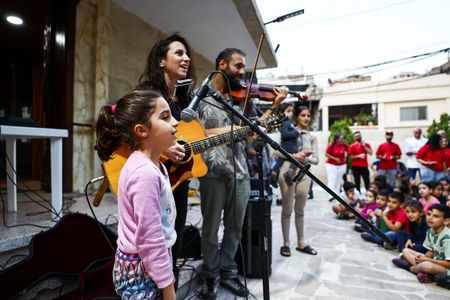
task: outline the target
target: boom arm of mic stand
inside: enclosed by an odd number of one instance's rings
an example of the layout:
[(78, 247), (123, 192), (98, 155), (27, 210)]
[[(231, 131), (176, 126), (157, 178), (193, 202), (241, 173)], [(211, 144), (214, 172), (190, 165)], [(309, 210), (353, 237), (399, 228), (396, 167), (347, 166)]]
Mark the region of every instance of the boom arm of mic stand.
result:
[(392, 245), (393, 241), (388, 238), (381, 230), (372, 224), (344, 200), (319, 179), (309, 171), (310, 166), (302, 164), (293, 158), (286, 150), (281, 147), (281, 145), (272, 139), (255, 124), (239, 112), (221, 96), (218, 92), (211, 88), (208, 94), (224, 106), (251, 128), (252, 131), (256, 133), (275, 150), (279, 151), (284, 157), (300, 169), (299, 173), (296, 177), (301, 180), (305, 174), (307, 175), (330, 195), (349, 210), (374, 233), (387, 243)]

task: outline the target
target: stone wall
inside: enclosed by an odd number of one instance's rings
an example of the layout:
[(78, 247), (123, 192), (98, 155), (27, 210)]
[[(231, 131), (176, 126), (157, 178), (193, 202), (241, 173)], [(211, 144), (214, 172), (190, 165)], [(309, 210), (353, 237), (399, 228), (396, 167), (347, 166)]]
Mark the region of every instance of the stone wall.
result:
[[(115, 3), (109, 0), (80, 0), (77, 8), (75, 60), (74, 111), (74, 122), (85, 124), (94, 124), (100, 108), (105, 104), (114, 102), (133, 89), (137, 84), (139, 76), (143, 73), (148, 53), (153, 44), (170, 33), (163, 32), (148, 24), (133, 14), (125, 10)], [(89, 180), (102, 174), (100, 163), (94, 150), (95, 136), (95, 131), (91, 127), (74, 126), (73, 190), (81, 192)], [(193, 53), (193, 60), (197, 68), (197, 85), (201, 83), (208, 73), (214, 70), (214, 64), (195, 52), (195, 45), (191, 45)]]

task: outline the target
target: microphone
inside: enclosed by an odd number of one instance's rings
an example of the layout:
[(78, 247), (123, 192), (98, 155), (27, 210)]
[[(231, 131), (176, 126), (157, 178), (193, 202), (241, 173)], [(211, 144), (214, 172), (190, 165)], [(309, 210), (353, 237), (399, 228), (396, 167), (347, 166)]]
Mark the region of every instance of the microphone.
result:
[(212, 73), (208, 75), (208, 76), (203, 82), (201, 86), (197, 92), (188, 106), (188, 107), (182, 110), (180, 115), (181, 119), (182, 120), (186, 122), (190, 122), (196, 117), (196, 113), (195, 112), (199, 104), (200, 100), (207, 96), (210, 90), (210, 88), (208, 84), (210, 80), (211, 76)]

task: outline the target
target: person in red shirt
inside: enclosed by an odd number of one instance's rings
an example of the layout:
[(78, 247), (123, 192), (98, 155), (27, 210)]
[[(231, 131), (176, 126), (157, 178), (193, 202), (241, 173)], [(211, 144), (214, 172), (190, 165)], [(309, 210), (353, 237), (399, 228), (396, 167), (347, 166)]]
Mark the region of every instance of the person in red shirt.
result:
[(398, 165), (397, 160), (399, 160), (402, 154), (400, 147), (397, 143), (392, 142), (393, 136), (393, 131), (386, 131), (385, 138), (386, 138), (386, 142), (382, 144), (378, 147), (376, 152), (376, 156), (380, 161), (380, 163), (378, 171), (378, 175), (382, 175), (386, 176), (389, 185), (395, 186), (395, 183), (397, 171), (397, 167)]
[(360, 188), (361, 182), (361, 176), (363, 179), (366, 191), (370, 190), (369, 189), (370, 180), (369, 173), (367, 156), (372, 154), (373, 152), (370, 144), (362, 140), (362, 136), (360, 131), (355, 131), (354, 134), (355, 142), (351, 144), (348, 151), (348, 155), (351, 161), (351, 167), (357, 190), (361, 192)]
[(445, 155), (445, 163), (446, 169), (445, 171), (446, 177), (450, 179), (450, 149), (448, 146), (448, 140), (447, 136), (442, 136), (441, 140), (440, 141), (440, 146), (443, 150)]
[(375, 212), (375, 215), (383, 220), (385, 224), (388, 229), (385, 234), (389, 239), (393, 241), (393, 245), (388, 244), (385, 242), (378, 236), (371, 232), (366, 232), (361, 234), (361, 236), (364, 240), (378, 244), (382, 246), (387, 249), (395, 249), (398, 244), (398, 239), (397, 241), (398, 234), (401, 230), (407, 233), (411, 232), (410, 231), (409, 224), (409, 220), (407, 216), (406, 211), (401, 207), (404, 201), (403, 193), (399, 192), (393, 192), (389, 194), (387, 205), (389, 209), (385, 215), (380, 209)]
[(325, 156), (327, 157), (326, 164), (326, 169), (328, 181), (328, 185), (335, 193), (339, 195), (341, 186), (341, 182), (342, 178), (346, 171), (346, 155), (348, 148), (345, 142), (344, 136), (340, 133), (336, 133), (331, 144), (328, 145)]
[(421, 171), (422, 175), (422, 181), (437, 181), (445, 176), (446, 164), (445, 160), (446, 160), (445, 154), (446, 154), (443, 148), (442, 149), (440, 143), (442, 136), (438, 134), (432, 134), (429, 139), (427, 143), (421, 148), (419, 150), (416, 156), (418, 162), (424, 166)]

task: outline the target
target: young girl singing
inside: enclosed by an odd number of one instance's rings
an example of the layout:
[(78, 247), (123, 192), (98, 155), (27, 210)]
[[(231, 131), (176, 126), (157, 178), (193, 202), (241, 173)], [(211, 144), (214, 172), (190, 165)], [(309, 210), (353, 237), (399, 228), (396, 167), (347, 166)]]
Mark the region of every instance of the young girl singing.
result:
[(117, 249), (113, 271), (113, 281), (118, 295), (123, 299), (175, 299), (174, 280), (170, 250), (176, 239), (174, 228), (176, 211), (167, 171), (159, 159), (163, 151), (175, 144), (177, 122), (172, 116), (168, 105), (158, 92), (149, 90), (133, 91), (121, 99), (114, 105), (102, 107), (96, 125), (96, 149), (100, 158), (104, 161), (109, 160), (113, 151), (122, 144), (127, 144), (133, 152), (126, 162), (120, 174), (118, 190), (118, 206), (119, 216)]

